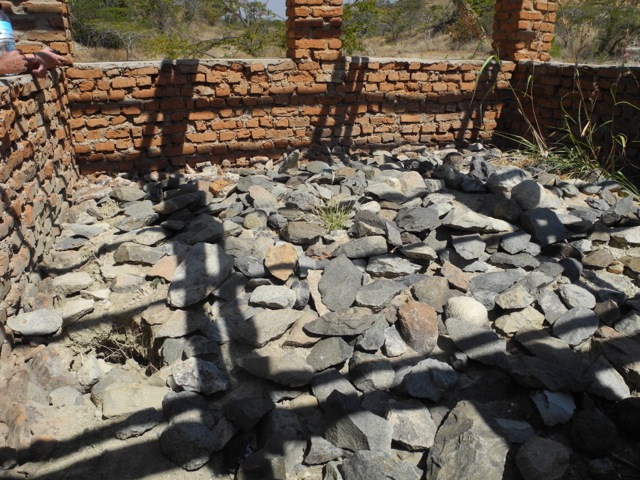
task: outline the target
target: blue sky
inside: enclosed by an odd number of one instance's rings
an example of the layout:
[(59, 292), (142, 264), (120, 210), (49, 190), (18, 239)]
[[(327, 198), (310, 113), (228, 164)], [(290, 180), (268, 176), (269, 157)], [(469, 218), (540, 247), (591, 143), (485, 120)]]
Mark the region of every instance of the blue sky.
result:
[(267, 6), (278, 15), (284, 19), (286, 11), (285, 0), (267, 0)]

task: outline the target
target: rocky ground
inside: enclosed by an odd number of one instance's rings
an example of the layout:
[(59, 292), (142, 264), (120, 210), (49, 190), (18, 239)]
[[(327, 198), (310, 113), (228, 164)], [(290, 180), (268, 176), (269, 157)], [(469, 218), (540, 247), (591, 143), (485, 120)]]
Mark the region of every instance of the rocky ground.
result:
[(182, 174), (155, 174), (142, 178), (85, 177), (77, 187), (59, 238), (3, 329), (0, 365), (0, 478), (81, 479), (412, 479), (601, 479), (640, 478), (640, 400), (633, 395), (640, 384), (640, 301), (637, 278), (640, 267), (640, 224), (637, 205), (612, 182), (563, 180), (540, 170), (516, 168), (502, 152), (475, 145), (469, 150), (415, 148), (366, 156), (335, 151), (319, 160), (299, 159), (295, 151), (276, 166), (268, 162), (222, 171), (208, 164)]

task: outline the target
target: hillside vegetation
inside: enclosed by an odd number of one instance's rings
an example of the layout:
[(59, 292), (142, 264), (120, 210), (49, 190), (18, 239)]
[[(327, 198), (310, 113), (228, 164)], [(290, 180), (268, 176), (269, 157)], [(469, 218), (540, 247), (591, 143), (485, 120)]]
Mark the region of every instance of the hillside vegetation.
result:
[[(285, 55), (285, 21), (268, 8), (266, 0), (70, 0), (74, 34), (78, 47), (78, 59), (82, 61), (126, 60), (144, 59), (281, 57)], [(485, 58), (491, 49), (490, 40), (495, 0), (356, 0), (345, 4), (343, 37), (345, 53), (356, 55), (455, 58)], [(640, 59), (640, 0), (563, 0), (557, 13), (556, 34), (552, 55), (557, 60), (573, 62), (595, 62), (638, 63)]]

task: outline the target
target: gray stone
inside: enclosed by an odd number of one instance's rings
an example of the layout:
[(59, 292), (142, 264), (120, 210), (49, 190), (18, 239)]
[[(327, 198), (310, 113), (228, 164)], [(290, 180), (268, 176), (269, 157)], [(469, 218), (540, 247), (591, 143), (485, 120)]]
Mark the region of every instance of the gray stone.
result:
[(337, 311), (349, 308), (355, 300), (358, 291), (362, 285), (362, 273), (347, 257), (342, 255), (331, 261), (325, 269), (318, 286), (322, 299), (323, 304), (332, 311)]
[(257, 312), (249, 318), (236, 324), (233, 329), (232, 334), (235, 339), (256, 347), (262, 347), (272, 340), (279, 338), (294, 324), (301, 315), (301, 311), (290, 309), (282, 309), (278, 310), (261, 310)]
[(102, 401), (102, 414), (104, 418), (116, 418), (151, 409), (160, 411), (162, 407), (162, 400), (169, 391), (166, 387), (159, 387), (140, 384), (122, 383), (116, 383), (108, 386), (104, 389)]
[(171, 366), (171, 374), (175, 383), (184, 389), (188, 391), (198, 392), (207, 395), (222, 391), (226, 391), (230, 386), (230, 381), (226, 373), (218, 368), (215, 364), (196, 357), (192, 357), (184, 361)]
[(536, 208), (523, 213), (521, 217), (521, 223), (525, 230), (532, 235), (533, 239), (543, 247), (566, 239), (570, 237), (570, 232), (567, 230), (559, 219), (556, 213), (549, 209), (545, 208)]
[(91, 286), (94, 282), (93, 276), (86, 272), (70, 272), (72, 273), (67, 273), (54, 278), (52, 284), (55, 291), (65, 296), (72, 295)]
[(593, 309), (596, 305), (596, 297), (584, 288), (577, 285), (568, 284), (562, 286), (559, 290), (560, 296), (568, 308), (582, 307), (588, 309)]
[(434, 442), (437, 428), (428, 409), (422, 402), (415, 400), (406, 400), (393, 403), (386, 417), (392, 426), (393, 430), (393, 441), (401, 445), (405, 448), (411, 451), (419, 451), (431, 448)]
[(318, 402), (323, 407), (329, 395), (334, 391), (340, 392), (350, 397), (357, 397), (357, 391), (353, 384), (337, 370), (333, 368), (331, 368), (322, 372), (315, 374), (312, 380), (311, 385), (313, 395), (317, 398)]
[(286, 286), (267, 285), (258, 286), (251, 294), (250, 299), (250, 304), (259, 307), (275, 309), (287, 309), (293, 307), (297, 298), (295, 292)]
[(121, 202), (134, 202), (140, 200), (144, 198), (146, 194), (141, 188), (136, 185), (128, 185), (130, 186), (125, 186), (114, 188), (111, 194), (112, 197)]
[(350, 359), (353, 354), (353, 347), (339, 337), (330, 337), (319, 341), (311, 350), (307, 358), (307, 362), (312, 368), (314, 372), (321, 371), (333, 366), (341, 364)]
[(419, 242), (403, 246), (400, 248), (400, 252), (408, 258), (412, 259), (429, 261), (437, 259), (437, 254), (433, 248), (423, 242)]
[(442, 221), (443, 225), (462, 231), (493, 233), (502, 232), (511, 232), (515, 230), (515, 227), (507, 222), (478, 213), (466, 207), (455, 207)]
[(56, 333), (62, 326), (63, 322), (63, 318), (61, 314), (54, 310), (46, 309), (40, 309), (34, 311), (21, 314), (7, 318), (7, 326), (17, 333), (22, 335), (29, 336), (50, 335)]
[(429, 207), (427, 208), (420, 207), (416, 208), (410, 208), (401, 210), (395, 218), (395, 222), (400, 229), (417, 234), (424, 234), (436, 228), (440, 225), (439, 212), (435, 207)]
[(233, 258), (226, 254), (220, 245), (214, 245), (206, 243), (197, 243), (191, 250), (188, 258), (179, 265), (170, 284), (168, 299), (169, 304), (178, 308), (182, 308), (198, 302), (206, 298), (221, 285), (230, 276), (233, 266)]
[(487, 179), (487, 186), (493, 193), (505, 193), (509, 192), (517, 185), (523, 181), (529, 179), (530, 177), (527, 172), (519, 168), (511, 166), (501, 167), (495, 170)]
[(341, 457), (345, 454), (343, 449), (335, 446), (328, 441), (321, 437), (315, 435), (310, 437), (309, 442), (309, 448), (305, 458), (305, 464), (312, 465), (324, 464)]
[(368, 411), (361, 406), (356, 398), (350, 397), (336, 391), (327, 398), (325, 414), (327, 425), (325, 432), (325, 438), (336, 446), (353, 451), (364, 450), (370, 450), (387, 453), (391, 452), (392, 432), (392, 426), (388, 421)]
[(567, 307), (562, 302), (556, 293), (546, 289), (539, 292), (537, 300), (548, 322), (552, 324), (561, 316), (568, 311)]
[(495, 304), (504, 309), (523, 309), (532, 304), (535, 298), (528, 293), (520, 284), (513, 287), (495, 296)]
[(372, 257), (370, 259), (365, 270), (373, 276), (380, 277), (393, 278), (401, 276), (414, 274), (420, 270), (423, 267), (406, 259), (391, 254)]
[(587, 381), (591, 381), (588, 387), (589, 391), (608, 400), (616, 401), (625, 399), (631, 395), (630, 390), (623, 377), (604, 357), (599, 357), (585, 374)]
[(426, 462), (426, 477), (433, 480), (457, 479), (482, 480), (503, 478), (506, 458), (509, 448), (508, 442), (503, 438), (492, 414), (480, 404), (467, 401), (462, 401), (457, 404), (447, 417), (436, 433), (434, 444), (429, 451)]
[(147, 409), (135, 413), (129, 416), (119, 424), (117, 429), (114, 434), (115, 437), (120, 440), (125, 440), (131, 438), (138, 437), (157, 426), (163, 420), (162, 413), (154, 409)]
[(312, 334), (326, 336), (349, 336), (358, 335), (364, 332), (374, 324), (378, 317), (369, 309), (362, 307), (356, 307), (338, 312), (330, 312), (308, 323), (304, 326), (304, 330)]
[(389, 389), (394, 381), (395, 374), (392, 366), (389, 360), (381, 356), (377, 355), (360, 352), (356, 352), (351, 359), (349, 365), (350, 376), (354, 384), (362, 392), (385, 391)]
[(378, 279), (364, 286), (358, 290), (355, 301), (357, 306), (368, 307), (375, 311), (378, 311), (386, 307), (395, 296), (406, 288), (403, 284), (389, 279)]
[(516, 463), (521, 474), (524, 480), (561, 480), (569, 468), (570, 462), (570, 450), (558, 442), (551, 439), (540, 437), (536, 435), (529, 438), (519, 449), (516, 455)]
[(65, 303), (62, 312), (63, 322), (66, 326), (76, 321), (88, 314), (94, 311), (95, 305), (94, 300), (80, 298), (69, 300)]
[(384, 354), (388, 357), (398, 357), (404, 354), (407, 350), (407, 345), (400, 335), (396, 328), (392, 327), (388, 327), (384, 332)]
[(592, 457), (603, 457), (612, 453), (616, 448), (618, 441), (618, 436), (616, 427), (614, 423), (598, 409), (593, 408), (578, 412), (572, 420), (570, 432), (572, 443), (581, 451), (586, 453)]
[(173, 422), (160, 434), (160, 446), (162, 453), (179, 466), (188, 471), (194, 471), (199, 469), (206, 464), (209, 460), (218, 443), (217, 436), (206, 426), (202, 424), (194, 422)]
[(489, 365), (502, 366), (506, 363), (506, 342), (487, 327), (480, 326), (454, 317), (449, 317), (445, 323), (449, 335), (457, 347), (472, 359)]
[(520, 230), (515, 232), (504, 235), (501, 239), (500, 244), (501, 248), (510, 254), (516, 254), (523, 251), (527, 246), (531, 239), (531, 235), (523, 231)]
[(455, 250), (460, 256), (466, 260), (476, 260), (484, 253), (486, 246), (479, 235), (475, 234), (476, 235), (468, 235), (452, 237), (452, 244)]
[(428, 305), (433, 308), (436, 312), (442, 312), (445, 305), (451, 298), (453, 294), (449, 287), (449, 283), (447, 279), (443, 277), (430, 276), (426, 276), (412, 286), (412, 290), (415, 296), (419, 301)]
[(251, 254), (234, 257), (234, 267), (247, 278), (265, 278), (267, 275), (267, 271), (264, 264), (264, 258)]
[(553, 426), (566, 423), (570, 420), (574, 413), (576, 408), (572, 395), (564, 392), (553, 392), (544, 390), (532, 393), (531, 398), (539, 413), (545, 425), (549, 426)]
[(125, 243), (120, 245), (114, 253), (114, 260), (118, 263), (132, 263), (148, 265), (155, 265), (159, 260), (165, 256), (165, 253), (160, 249), (143, 245), (139, 245), (131, 243)]
[(344, 460), (339, 469), (344, 480), (418, 480), (422, 478), (422, 471), (417, 467), (406, 462), (403, 462), (395, 457), (383, 452), (364, 450), (359, 450), (353, 455)]
[(350, 259), (361, 258), (367, 258), (371, 256), (386, 254), (388, 251), (387, 242), (384, 236), (368, 236), (354, 239), (342, 245), (335, 250), (334, 255), (337, 256), (344, 255)]
[(267, 225), (267, 213), (261, 210), (258, 210), (253, 212), (247, 213), (244, 217), (242, 225), (244, 229), (256, 229), (265, 228)]
[(572, 346), (578, 345), (593, 335), (598, 328), (599, 324), (599, 319), (592, 310), (580, 307), (576, 307), (571, 309), (556, 319), (553, 323), (553, 331), (554, 335), (560, 338)]
[(432, 358), (423, 360), (414, 366), (404, 367), (397, 372), (394, 384), (396, 389), (409, 395), (416, 398), (422, 398), (436, 401), (440, 399), (458, 384), (458, 375), (450, 365)]
[(494, 265), (502, 267), (510, 267), (534, 269), (539, 266), (540, 262), (528, 253), (524, 252), (512, 255), (501, 252), (495, 252), (490, 257), (488, 261)]
[(513, 312), (502, 316), (496, 319), (494, 323), (495, 328), (507, 335), (510, 336), (521, 330), (538, 329), (542, 329), (545, 319), (544, 315), (539, 312), (532, 306), (528, 306), (522, 310)]
[(357, 338), (356, 342), (356, 346), (359, 350), (375, 352), (383, 346), (385, 342), (385, 331), (388, 326), (388, 324), (385, 318), (379, 317), (372, 326)]
[(291, 351), (283, 354), (275, 355), (265, 355), (256, 353), (247, 355), (237, 360), (238, 365), (255, 376), (273, 381), (281, 385), (292, 387), (299, 387), (310, 383), (314, 373), (311, 367), (303, 357), (299, 356), (296, 352)]
[(489, 291), (497, 294), (503, 292), (523, 277), (523, 273), (518, 270), (504, 270), (506, 271), (484, 273), (476, 276), (471, 279), (469, 286), (470, 292), (474, 294), (480, 291)]
[(293, 222), (289, 222), (281, 231), (282, 238), (287, 241), (296, 245), (307, 245), (313, 242), (318, 238), (322, 236), (326, 233), (326, 229), (317, 224), (304, 221), (297, 221)]

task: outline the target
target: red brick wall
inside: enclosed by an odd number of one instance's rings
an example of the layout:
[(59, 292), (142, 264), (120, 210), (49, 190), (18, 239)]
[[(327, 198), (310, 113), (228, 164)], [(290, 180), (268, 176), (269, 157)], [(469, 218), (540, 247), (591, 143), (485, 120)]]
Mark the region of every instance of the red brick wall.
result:
[(44, 46), (50, 46), (65, 54), (72, 54), (72, 41), (70, 29), (69, 11), (67, 0), (49, 0), (45, 1), (23, 0), (14, 0), (10, 1), (0, 1), (0, 5), (11, 20), (18, 48), (27, 53), (38, 51)]
[(528, 119), (536, 123), (545, 137), (551, 140), (560, 140), (565, 133), (567, 120), (574, 125), (574, 134), (578, 134), (589, 121), (591, 128), (584, 131), (593, 133), (593, 142), (607, 152), (612, 146), (612, 140), (619, 135), (623, 135), (628, 145), (626, 153), (630, 159), (640, 160), (640, 67), (597, 66), (550, 63), (520, 62), (513, 74), (513, 87), (521, 102), (510, 101), (505, 107), (505, 113), (500, 120), (498, 129), (517, 135), (528, 135), (528, 126), (519, 110), (524, 110)]
[(35, 81), (29, 76), (17, 76), (0, 83), (0, 189), (3, 209), (0, 215), (0, 324), (6, 308), (17, 306), (27, 278), (24, 273), (31, 272), (41, 259), (43, 254), (51, 248), (59, 230), (56, 224), (68, 207), (67, 193), (76, 178), (71, 145), (71, 132), (67, 124), (68, 112), (68, 98), (62, 74), (54, 72), (47, 78)]
[(530, 60), (545, 61), (549, 60), (558, 6), (555, 0), (496, 0), (492, 38), (494, 48), (502, 59), (512, 61)]
[[(114, 65), (107, 68), (97, 65), (78, 65), (67, 70), (74, 146), (77, 160), (82, 170), (123, 171), (133, 169), (161, 168), (205, 161), (219, 162), (224, 159), (246, 161), (253, 156), (279, 157), (281, 153), (296, 148), (340, 145), (367, 149), (411, 143), (429, 144), (489, 138), (502, 108), (501, 92), (506, 87), (512, 65), (505, 65), (502, 72), (488, 68), (476, 90), (476, 82), (482, 63), (459, 63), (354, 59), (344, 62), (321, 63), (310, 61), (297, 63), (290, 60), (230, 62), (181, 61), (170, 63), (134, 63)], [(491, 94), (488, 90), (496, 81), (498, 86)]]

